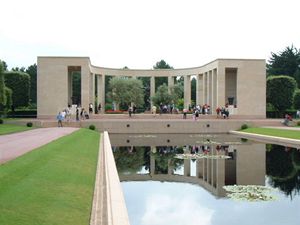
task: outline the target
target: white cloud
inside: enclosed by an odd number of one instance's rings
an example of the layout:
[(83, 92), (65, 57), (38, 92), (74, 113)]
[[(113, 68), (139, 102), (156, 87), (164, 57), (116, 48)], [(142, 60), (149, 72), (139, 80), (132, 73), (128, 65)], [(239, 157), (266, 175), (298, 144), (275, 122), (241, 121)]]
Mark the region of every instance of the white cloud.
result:
[(155, 194), (150, 196), (146, 199), (146, 209), (144, 214), (141, 220), (141, 225), (160, 225), (169, 224), (192, 225), (210, 225), (213, 213), (213, 210), (204, 207), (195, 200), (197, 199), (187, 196), (182, 197), (180, 196), (172, 196), (159, 194)]

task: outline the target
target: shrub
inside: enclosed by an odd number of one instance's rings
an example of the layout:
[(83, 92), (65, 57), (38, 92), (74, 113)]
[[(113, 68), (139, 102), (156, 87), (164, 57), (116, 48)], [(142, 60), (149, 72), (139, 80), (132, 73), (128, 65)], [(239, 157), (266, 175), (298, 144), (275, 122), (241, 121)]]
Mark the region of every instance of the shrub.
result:
[(95, 125), (90, 125), (89, 128), (91, 130), (95, 130), (96, 129)]
[(32, 127), (33, 126), (32, 122), (27, 122), (26, 126), (28, 127)]
[(3, 124), (4, 122), (1, 118), (0, 120), (0, 124)]
[(249, 140), (246, 138), (241, 138), (241, 142), (245, 143), (246, 142)]
[(300, 126), (300, 121), (298, 121), (297, 124), (297, 126)]
[(247, 124), (243, 124), (241, 127), (241, 130), (247, 129), (249, 126)]

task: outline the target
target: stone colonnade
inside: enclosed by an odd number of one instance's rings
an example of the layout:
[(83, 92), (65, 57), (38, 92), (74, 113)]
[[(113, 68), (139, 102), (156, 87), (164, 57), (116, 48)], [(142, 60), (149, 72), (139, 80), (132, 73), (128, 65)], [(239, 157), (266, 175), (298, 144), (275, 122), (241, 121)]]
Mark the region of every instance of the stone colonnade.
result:
[[(184, 107), (187, 108), (191, 105), (191, 78), (195, 77), (197, 81), (196, 90), (196, 105), (202, 105), (206, 104), (210, 106), (210, 111), (214, 114), (215, 110), (218, 106), (223, 107), (231, 99), (231, 104), (234, 109), (233, 114), (244, 115), (250, 115), (265, 118), (265, 111), (266, 107), (265, 96), (266, 81), (265, 70), (265, 60), (251, 59), (252, 60), (238, 59), (219, 59), (200, 67), (181, 69), (158, 69), (154, 70), (116, 69), (92, 66), (88, 57), (38, 57), (37, 101), (38, 115), (39, 118), (56, 115), (58, 111), (62, 110), (73, 103), (72, 94), (72, 71), (80, 72), (81, 76), (81, 97), (80, 102), (82, 107), (87, 108), (90, 103), (95, 103), (95, 96), (97, 92), (97, 104), (101, 103), (103, 110), (105, 106), (105, 76), (134, 77), (150, 77), (150, 98), (155, 94), (155, 78), (160, 77), (167, 77), (169, 89), (174, 85), (174, 79), (179, 76), (184, 77)], [(246, 90), (251, 86), (251, 96)]]

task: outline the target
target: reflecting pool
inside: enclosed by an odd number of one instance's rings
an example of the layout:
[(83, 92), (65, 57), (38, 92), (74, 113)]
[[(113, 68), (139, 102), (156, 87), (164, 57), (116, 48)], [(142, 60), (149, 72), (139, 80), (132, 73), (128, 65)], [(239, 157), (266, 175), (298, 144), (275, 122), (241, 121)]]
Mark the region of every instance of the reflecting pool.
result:
[[(110, 136), (117, 167), (122, 185), (131, 225), (163, 225), (167, 224), (190, 225), (208, 224), (215, 225), (244, 225), (285, 224), (294, 225), (299, 224), (299, 217), (298, 213), (300, 206), (300, 151), (294, 148), (255, 142), (229, 135), (204, 135), (198, 134), (149, 135), (145, 134), (137, 135), (115, 135)], [(231, 192), (225, 190), (224, 187), (231, 187), (242, 187), (247, 189), (242, 198), (238, 194), (233, 198), (228, 196)], [(257, 197), (256, 193), (249, 191), (249, 187), (254, 187), (257, 193), (258, 188), (268, 188), (270, 198)], [(178, 156), (186, 155), (185, 159), (180, 159)], [(203, 157), (195, 159), (195, 155)]]

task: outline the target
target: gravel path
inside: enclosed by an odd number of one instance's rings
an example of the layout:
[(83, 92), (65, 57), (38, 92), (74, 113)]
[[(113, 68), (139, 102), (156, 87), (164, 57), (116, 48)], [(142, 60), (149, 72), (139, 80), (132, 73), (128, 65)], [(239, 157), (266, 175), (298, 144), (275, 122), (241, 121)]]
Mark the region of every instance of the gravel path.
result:
[(79, 129), (77, 128), (70, 128), (68, 127), (64, 128), (60, 128), (54, 127), (56, 128), (43, 128), (35, 129), (28, 131), (22, 132), (6, 135), (0, 135), (0, 165), (6, 162), (16, 158), (32, 150), (48, 143), (63, 136), (67, 135)]

